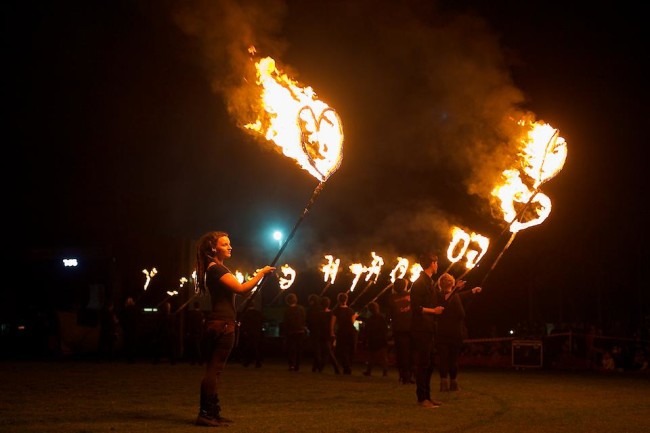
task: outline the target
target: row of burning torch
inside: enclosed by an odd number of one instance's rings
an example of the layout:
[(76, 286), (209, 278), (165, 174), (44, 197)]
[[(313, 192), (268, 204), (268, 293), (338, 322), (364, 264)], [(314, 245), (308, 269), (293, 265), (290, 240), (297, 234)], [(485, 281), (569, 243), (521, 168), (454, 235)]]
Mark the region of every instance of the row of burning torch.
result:
[[(244, 129), (270, 142), (319, 181), (305, 208), (270, 265), (275, 267), (281, 255), (328, 179), (342, 165), (343, 133), (341, 120), (335, 110), (319, 99), (311, 87), (301, 87), (298, 83), (276, 68), (275, 61), (269, 56), (254, 62), (257, 80), (249, 89), (256, 94), (262, 108), (256, 113), (257, 118), (243, 125)], [(511, 234), (502, 251), (497, 256), (483, 279), (482, 284), (520, 231), (544, 221), (551, 211), (551, 199), (540, 191), (541, 186), (556, 175), (563, 167), (567, 154), (566, 142), (559, 134), (558, 130), (542, 122), (529, 122), (530, 129), (526, 138), (520, 144), (518, 166), (502, 171), (503, 182), (493, 188), (492, 195), (497, 198), (507, 227), (502, 234), (508, 230)], [(479, 263), (489, 248), (490, 240), (485, 236), (453, 227), (447, 254), (451, 267), (465, 257), (465, 270), (459, 279), (463, 277)], [(354, 263), (349, 268), (355, 278), (347, 292), (353, 292), (363, 273), (367, 284), (356, 298), (376, 282), (384, 260), (373, 252), (370, 266)], [(322, 293), (335, 281), (340, 261), (326, 254), (327, 263), (320, 269), (324, 272), (326, 285)], [(282, 274), (279, 278), (281, 292), (291, 287), (297, 273), (287, 264), (279, 268)], [(398, 263), (391, 273), (391, 281), (405, 276), (408, 269), (408, 260), (398, 257)], [(264, 277), (244, 302), (244, 310), (267, 281)], [(417, 279), (419, 264), (411, 267), (411, 280)], [(145, 270), (148, 285), (153, 272)], [(243, 275), (238, 272), (238, 277), (243, 281)], [(252, 48), (249, 53), (255, 54)]]

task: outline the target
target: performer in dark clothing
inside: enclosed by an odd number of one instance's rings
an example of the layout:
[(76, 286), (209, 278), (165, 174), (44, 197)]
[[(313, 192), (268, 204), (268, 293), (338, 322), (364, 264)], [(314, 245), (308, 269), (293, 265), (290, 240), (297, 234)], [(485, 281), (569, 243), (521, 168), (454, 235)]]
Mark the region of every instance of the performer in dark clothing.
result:
[(356, 337), (357, 330), (354, 326), (357, 317), (357, 313), (353, 309), (347, 305), (348, 296), (346, 292), (342, 292), (337, 295), (337, 304), (332, 311), (332, 328), (335, 333), (335, 352), (337, 360), (343, 368), (343, 374), (351, 374), (351, 366), (355, 351)]
[(456, 282), (453, 276), (444, 272), (438, 279), (439, 295), (439, 301), (444, 308), (444, 312), (438, 317), (437, 329), (435, 344), (439, 357), (440, 392), (460, 390), (457, 380), (460, 350), (464, 338), (466, 338), (464, 328), (465, 311), (462, 298), (469, 294), (481, 293), (481, 287), (475, 287), (470, 290), (463, 290), (466, 282), (462, 280)]
[(154, 350), (153, 363), (158, 364), (162, 358), (166, 358), (172, 365), (176, 363), (177, 334), (176, 330), (177, 326), (176, 321), (176, 317), (171, 310), (171, 302), (164, 302), (158, 312), (157, 322), (157, 330), (154, 339)]
[(415, 383), (413, 379), (413, 351), (411, 328), (412, 316), (410, 306), (410, 294), (407, 290), (408, 284), (408, 280), (401, 278), (397, 278), (393, 284), (393, 292), (389, 304), (388, 317), (393, 336), (396, 358), (399, 374), (399, 382), (402, 384), (408, 384)]
[(136, 358), (137, 344), (137, 334), (139, 318), (139, 311), (135, 304), (133, 297), (128, 297), (125, 302), (125, 306), (120, 315), (120, 325), (121, 325), (124, 338), (124, 354), (128, 363), (134, 363)]
[(252, 361), (257, 369), (262, 367), (262, 349), (263, 335), (264, 317), (262, 311), (254, 307), (251, 302), (242, 314), (239, 332), (239, 340), (238, 345), (240, 349), (241, 362), (244, 367), (248, 367)]
[(317, 332), (318, 334), (317, 325), (318, 315), (322, 309), (320, 306), (320, 297), (316, 294), (311, 294), (308, 298), (308, 306), (306, 312), (306, 324), (308, 335), (309, 347), (313, 356), (312, 369), (312, 373), (320, 370), (319, 366), (323, 362), (319, 362), (318, 353), (319, 350)]
[(100, 357), (104, 356), (107, 361), (112, 361), (114, 357), (115, 346), (118, 338), (119, 330), (119, 320), (112, 301), (108, 301), (107, 300), (100, 313), (100, 332), (98, 346), (98, 350)]
[(203, 358), (201, 348), (203, 333), (204, 320), (203, 313), (200, 308), (200, 302), (194, 301), (192, 309), (188, 311), (187, 316), (186, 338), (187, 346), (187, 356), (190, 364), (193, 365), (197, 364), (202, 365), (203, 363)]
[(362, 329), (363, 343), (368, 352), (368, 361), (366, 364), (366, 370), (363, 374), (366, 376), (371, 376), (373, 366), (377, 365), (382, 368), (382, 374), (384, 377), (388, 375), (388, 323), (384, 315), (381, 314), (379, 305), (375, 301), (368, 303), (368, 309), (370, 313), (369, 317), (365, 318)]
[(283, 326), (285, 334), (288, 363), (290, 371), (299, 371), (305, 337), (306, 327), (306, 313), (304, 307), (298, 304), (297, 296), (293, 293), (287, 295), (286, 301), (287, 307), (284, 312), (283, 321)]
[(200, 408), (196, 424), (204, 426), (216, 426), (229, 423), (228, 419), (221, 417), (218, 393), (219, 379), (235, 343), (235, 330), (236, 318), (235, 295), (248, 293), (259, 283), (266, 274), (273, 272), (276, 268), (269, 266), (265, 266), (261, 269), (250, 279), (241, 284), (224, 264), (224, 260), (231, 257), (232, 247), (227, 233), (216, 231), (203, 235), (197, 243), (196, 288), (201, 293), (209, 293), (212, 305), (211, 311), (205, 314), (205, 334), (207, 363), (205, 373), (201, 382), (200, 395)]
[(425, 408), (437, 408), (441, 403), (431, 399), (430, 383), (434, 368), (434, 355), (435, 315), (441, 315), (445, 307), (439, 306), (432, 276), (437, 273), (438, 265), (437, 255), (425, 254), (419, 257), (419, 263), (423, 269), (420, 275), (413, 285), (410, 294), (412, 318), (411, 328), (414, 347), (416, 384), (416, 394), (418, 403)]
[(335, 336), (332, 324), (332, 311), (330, 308), (331, 301), (329, 297), (325, 296), (320, 298), (320, 309), (319, 313), (316, 317), (315, 330), (315, 337), (318, 342), (318, 348), (315, 354), (316, 360), (317, 371), (322, 373), (325, 363), (328, 362), (332, 364), (335, 374), (340, 374), (341, 367), (334, 353), (333, 344)]

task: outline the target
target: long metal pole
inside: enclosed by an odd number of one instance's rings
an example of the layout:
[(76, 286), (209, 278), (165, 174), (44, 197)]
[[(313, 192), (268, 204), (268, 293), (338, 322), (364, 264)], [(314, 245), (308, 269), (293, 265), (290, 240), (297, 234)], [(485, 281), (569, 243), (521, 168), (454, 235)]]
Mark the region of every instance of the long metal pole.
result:
[[(293, 237), (298, 227), (308, 213), (315, 200), (320, 193), (326, 181), (321, 181), (314, 190), (312, 195), (299, 218), (274, 258), (270, 265), (274, 267), (283, 253), (289, 242)], [(245, 311), (253, 301), (255, 297), (262, 289), (267, 280), (267, 273), (258, 283), (244, 302), (240, 311), (241, 312)]]

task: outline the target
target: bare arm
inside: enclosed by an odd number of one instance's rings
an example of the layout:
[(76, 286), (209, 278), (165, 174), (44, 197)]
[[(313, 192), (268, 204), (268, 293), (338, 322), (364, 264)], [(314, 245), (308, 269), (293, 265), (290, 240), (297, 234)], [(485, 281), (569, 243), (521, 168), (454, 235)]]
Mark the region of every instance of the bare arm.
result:
[(422, 313), (425, 314), (436, 314), (438, 315), (443, 313), (444, 309), (444, 307), (440, 306), (438, 306), (433, 308), (427, 307), (422, 307)]
[(260, 270), (249, 280), (243, 283), (239, 283), (239, 282), (232, 273), (227, 273), (222, 276), (220, 280), (223, 283), (232, 291), (238, 294), (243, 294), (248, 292), (252, 290), (260, 281), (266, 274), (272, 272), (277, 268), (269, 266), (266, 266)]

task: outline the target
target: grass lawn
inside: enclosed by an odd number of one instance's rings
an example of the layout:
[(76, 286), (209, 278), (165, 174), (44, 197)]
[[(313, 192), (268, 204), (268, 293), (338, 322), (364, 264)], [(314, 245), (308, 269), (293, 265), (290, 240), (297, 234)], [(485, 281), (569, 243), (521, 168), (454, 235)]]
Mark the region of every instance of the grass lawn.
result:
[[(388, 377), (362, 375), (360, 365), (348, 376), (336, 376), (330, 369), (319, 374), (310, 372), (311, 360), (305, 360), (302, 372), (289, 372), (281, 360), (267, 361), (260, 369), (246, 368), (232, 361), (226, 368), (220, 393), (223, 415), (235, 421), (230, 426), (217, 428), (231, 433), (316, 432), (348, 433), (437, 432), (516, 433), (635, 432), (650, 432), (650, 374), (611, 374), (562, 372), (545, 370), (485, 369), (464, 368), (459, 375), (460, 392), (438, 393), (437, 370), (432, 381), (433, 398), (444, 402), (438, 409), (425, 409), (417, 406), (414, 385), (399, 385), (395, 369), (390, 370)], [(172, 433), (211, 430), (193, 425), (198, 409), (198, 396), (203, 367), (185, 363), (153, 365), (144, 361), (135, 364), (64, 360), (47, 362), (0, 361), (0, 433), (88, 433), (139, 432)]]

